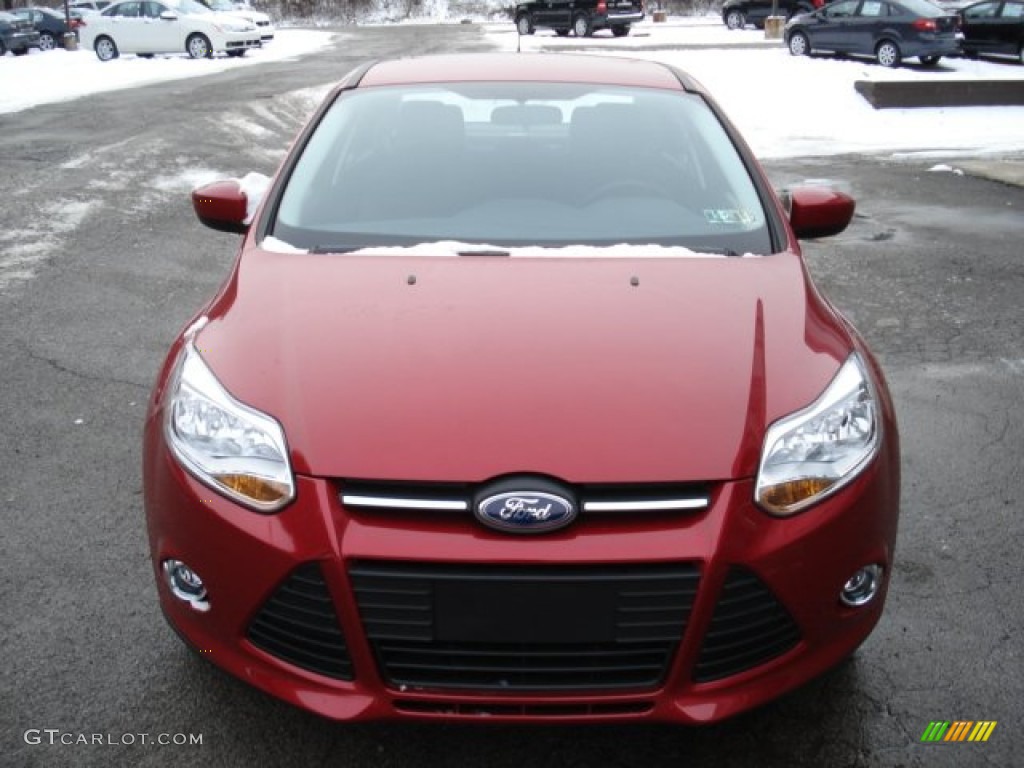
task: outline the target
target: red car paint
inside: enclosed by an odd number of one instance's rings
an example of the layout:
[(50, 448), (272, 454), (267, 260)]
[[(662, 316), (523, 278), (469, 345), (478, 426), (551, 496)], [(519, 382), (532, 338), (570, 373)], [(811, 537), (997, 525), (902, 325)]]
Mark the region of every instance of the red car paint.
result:
[[(287, 437), (297, 497), (277, 514), (258, 514), (214, 492), (183, 469), (167, 445), (163, 428), (168, 389), (184, 340), (174, 343), (153, 389), (144, 438), (144, 488), (151, 549), (163, 611), (185, 641), (229, 672), (295, 705), (338, 720), (402, 718), (558, 722), (657, 720), (693, 723), (718, 721), (778, 697), (836, 664), (860, 645), (881, 617), (886, 585), (867, 606), (852, 609), (839, 602), (838, 592), (858, 567), (877, 562), (891, 573), (898, 514), (900, 449), (893, 409), (880, 371), (858, 336), (813, 287), (788, 221), (784, 249), (765, 258), (657, 259), (473, 259), (276, 253), (261, 249), (254, 224), (223, 287), (201, 314), (209, 319), (193, 341), (204, 361), (234, 398), (279, 420)], [(637, 688), (555, 691), (408, 688), (388, 683), (356, 602), (352, 567), (362, 562), (529, 567), (686, 563), (695, 566), (700, 580), (678, 644), (658, 685)], [(477, 484), (512, 473), (530, 473), (572, 484), (704, 483), (708, 487), (709, 508), (681, 515), (581, 516), (568, 528), (519, 537), (484, 527), (471, 516), (347, 509), (339, 497), (347, 478)], [(766, 426), (814, 401), (854, 350), (865, 359), (878, 399), (882, 444), (867, 468), (841, 490), (790, 518), (770, 517), (752, 501)], [(298, 565), (319, 565), (354, 669), (352, 681), (335, 679), (294, 665), (256, 646), (247, 635), (255, 616)], [(737, 566), (757, 577), (794, 620), (800, 638), (782, 654), (718, 680), (697, 682), (693, 675), (728, 575)], [(655, 64), (576, 57), (495, 56), (402, 61), (368, 69), (358, 87), (425, 81), (548, 79), (680, 89), (680, 81)], [(801, 233), (829, 234), (850, 201), (807, 190), (794, 195), (791, 226)], [(180, 558), (203, 577), (213, 607), (202, 613), (172, 595), (159, 570), (166, 558)], [(223, 188), (209, 200), (196, 200), (200, 214), (243, 226), (236, 190)]]

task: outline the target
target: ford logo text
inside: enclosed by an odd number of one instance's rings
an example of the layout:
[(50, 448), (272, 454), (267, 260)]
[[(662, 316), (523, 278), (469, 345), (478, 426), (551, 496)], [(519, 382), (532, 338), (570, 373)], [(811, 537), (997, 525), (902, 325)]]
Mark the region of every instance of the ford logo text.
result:
[(553, 530), (567, 525), (575, 519), (577, 512), (570, 500), (552, 493), (523, 491), (501, 493), (484, 498), (477, 506), (476, 516), (484, 524), (499, 530), (521, 533), (535, 533)]

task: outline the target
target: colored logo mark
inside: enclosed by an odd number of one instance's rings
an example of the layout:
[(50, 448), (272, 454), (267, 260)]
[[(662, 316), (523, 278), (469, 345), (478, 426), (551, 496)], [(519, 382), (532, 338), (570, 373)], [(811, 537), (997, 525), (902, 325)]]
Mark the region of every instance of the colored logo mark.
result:
[(965, 741), (976, 742), (988, 741), (998, 721), (932, 721), (925, 730), (921, 737), (921, 742), (961, 742)]

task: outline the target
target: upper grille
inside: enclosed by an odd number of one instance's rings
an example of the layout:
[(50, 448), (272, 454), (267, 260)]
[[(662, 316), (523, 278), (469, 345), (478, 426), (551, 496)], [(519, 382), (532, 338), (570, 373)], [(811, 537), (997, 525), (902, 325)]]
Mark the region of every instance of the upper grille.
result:
[(685, 628), (699, 579), (698, 569), (692, 564), (549, 567), (416, 564), (368, 561), (355, 563), (349, 571), (363, 623), (385, 681), (395, 687), (495, 690), (578, 690), (651, 688), (663, 680)]
[(307, 563), (294, 570), (265, 603), (248, 627), (248, 638), (253, 644), (269, 653), (304, 669), (329, 677), (346, 680), (353, 679), (352, 667), (344, 637), (340, 629), (332, 600), (319, 565), (315, 563)]
[(714, 610), (710, 627), (704, 639), (699, 658), (694, 670), (694, 681), (707, 682), (720, 679), (752, 668), (786, 652), (800, 641), (800, 630), (788, 612), (758, 577), (744, 569), (733, 567), (729, 572), (721, 594)]
[[(372, 509), (391, 511), (465, 512), (471, 509), (475, 493), (482, 485), (469, 483), (433, 483), (354, 480), (341, 480), (340, 502), (347, 508)], [(703, 483), (645, 483), (641, 484), (582, 484), (565, 487), (574, 494), (584, 515), (613, 512), (679, 512), (705, 509), (710, 503), (709, 487)], [(524, 479), (524, 486), (529, 488), (529, 481)]]

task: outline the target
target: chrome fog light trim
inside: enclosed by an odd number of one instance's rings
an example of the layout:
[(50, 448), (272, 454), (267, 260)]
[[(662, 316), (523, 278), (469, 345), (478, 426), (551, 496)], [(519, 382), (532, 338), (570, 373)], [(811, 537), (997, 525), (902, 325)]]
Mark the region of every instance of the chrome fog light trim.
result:
[(207, 612), (210, 607), (205, 586), (200, 576), (184, 562), (176, 559), (169, 559), (162, 562), (162, 568), (166, 583), (174, 596), (187, 603), (194, 609), (201, 612)]
[(877, 564), (871, 564), (858, 569), (845, 583), (840, 593), (840, 599), (843, 604), (852, 607), (859, 607), (867, 604), (876, 596), (881, 586), (884, 570), (882, 566)]

